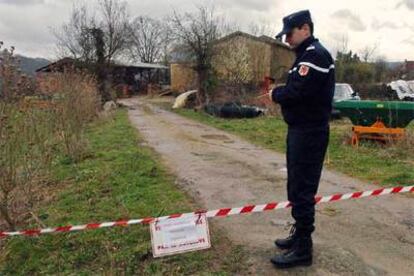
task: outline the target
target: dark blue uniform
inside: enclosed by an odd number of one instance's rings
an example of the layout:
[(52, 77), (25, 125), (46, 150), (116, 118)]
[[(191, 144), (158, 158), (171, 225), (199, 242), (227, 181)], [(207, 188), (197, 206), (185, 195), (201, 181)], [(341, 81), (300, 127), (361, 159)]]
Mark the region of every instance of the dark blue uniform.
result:
[(288, 126), (287, 144), (288, 198), (292, 205), (292, 215), (296, 221), (295, 225), (298, 234), (309, 235), (314, 231), (315, 202), (314, 198), (317, 192), (329, 139), (329, 119), (331, 112), (335, 83), (334, 62), (329, 52), (320, 44), (318, 40), (311, 36), (295, 49), (297, 58), (290, 70), (286, 85), (273, 89), (272, 99), (281, 105), (283, 116)]

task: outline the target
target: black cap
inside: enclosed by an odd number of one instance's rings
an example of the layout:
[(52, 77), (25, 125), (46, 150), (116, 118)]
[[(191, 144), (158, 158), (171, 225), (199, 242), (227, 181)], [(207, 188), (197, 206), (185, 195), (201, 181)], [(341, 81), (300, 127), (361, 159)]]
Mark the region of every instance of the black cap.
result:
[(283, 18), (283, 30), (279, 33), (276, 36), (277, 39), (281, 38), (283, 35), (287, 34), (292, 31), (295, 27), (301, 27), (303, 24), (308, 23), (312, 23), (311, 15), (309, 10), (303, 10), (289, 15)]

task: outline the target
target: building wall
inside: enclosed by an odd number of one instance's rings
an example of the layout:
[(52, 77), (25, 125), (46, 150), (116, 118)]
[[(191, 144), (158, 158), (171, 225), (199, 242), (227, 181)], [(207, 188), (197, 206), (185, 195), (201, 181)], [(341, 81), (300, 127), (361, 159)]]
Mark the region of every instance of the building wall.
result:
[(237, 36), (220, 42), (216, 45), (218, 54), (213, 62), (215, 69), (224, 80), (228, 76), (234, 76), (238, 71), (249, 71), (249, 76), (248, 81), (256, 83), (264, 78), (264, 76), (270, 74), (270, 58), (271, 46), (263, 42), (253, 40), (243, 36)]
[(270, 75), (271, 53), (272, 48), (269, 44), (245, 38), (245, 42), (249, 50), (250, 60), (249, 62), (253, 73), (253, 82), (256, 83), (263, 81), (264, 77)]
[[(293, 51), (276, 44), (261, 41), (244, 36), (236, 36), (228, 40), (225, 40), (219, 44), (219, 48), (227, 48), (230, 53), (234, 52), (238, 48), (242, 45), (248, 49), (248, 61), (253, 77), (252, 82), (259, 83), (267, 76), (274, 77), (278, 80), (287, 73), (294, 61), (294, 55)], [(221, 71), (226, 70), (219, 67), (226, 67), (219, 62), (216, 70)], [(219, 54), (218, 59), (223, 60)]]
[[(240, 70), (246, 71), (247, 69), (243, 62), (236, 61), (245, 61), (248, 65), (250, 73), (249, 82), (259, 84), (268, 76), (280, 79), (285, 76), (294, 61), (294, 52), (275, 43), (270, 43), (242, 35), (238, 35), (227, 39), (220, 40), (216, 46), (219, 53), (213, 61), (214, 68), (220, 77), (231, 75), (228, 71), (229, 66), (226, 62), (236, 63), (236, 65), (230, 66), (232, 71), (237, 71), (237, 66), (240, 66)], [(172, 90), (182, 92), (196, 88), (196, 73), (188, 65), (181, 63), (175, 63), (171, 65), (171, 86)]]
[(274, 46), (273, 45), (271, 55), (272, 55), (271, 59), (270, 76), (271, 76), (277, 79), (275, 80), (281, 79), (287, 76), (287, 74), (290, 68), (293, 64), (295, 60), (295, 56), (293, 52), (293, 51), (290, 50), (285, 48)]
[(174, 91), (183, 92), (197, 88), (196, 87), (196, 83), (197, 77), (195, 72), (191, 67), (189, 64), (179, 63), (174, 63), (170, 65), (171, 83), (171, 89)]

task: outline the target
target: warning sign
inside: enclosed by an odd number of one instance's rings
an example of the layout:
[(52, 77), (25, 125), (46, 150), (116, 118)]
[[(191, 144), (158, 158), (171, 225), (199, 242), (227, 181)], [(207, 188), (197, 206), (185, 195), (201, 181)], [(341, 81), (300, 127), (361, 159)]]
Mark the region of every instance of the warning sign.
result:
[(182, 218), (177, 218), (159, 221), (155, 221), (150, 224), (150, 229), (153, 253), (154, 257), (158, 257), (199, 250), (206, 249), (211, 247), (208, 224), (205, 214), (201, 214)]

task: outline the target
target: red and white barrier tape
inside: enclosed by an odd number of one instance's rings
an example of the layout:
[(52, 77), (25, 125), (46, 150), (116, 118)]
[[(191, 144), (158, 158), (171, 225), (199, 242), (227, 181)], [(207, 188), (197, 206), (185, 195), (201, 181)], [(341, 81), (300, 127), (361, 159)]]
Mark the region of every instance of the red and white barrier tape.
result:
[[(22, 235), (27, 236), (35, 236), (43, 234), (68, 232), (102, 228), (121, 226), (126, 226), (136, 224), (146, 224), (156, 220), (163, 220), (197, 215), (201, 213), (206, 214), (206, 217), (223, 217), (233, 215), (268, 211), (292, 207), (289, 201), (284, 202), (277, 202), (260, 205), (251, 205), (235, 208), (225, 208), (207, 211), (199, 211), (188, 213), (177, 214), (155, 218), (150, 218), (127, 220), (123, 220), (111, 222), (95, 223), (91, 223), (83, 225), (71, 226), (67, 226), (52, 228), (26, 230), (13, 232), (0, 232), (0, 238), (12, 236), (18, 236)], [(339, 194), (321, 197), (315, 196), (316, 204), (343, 200), (377, 196), (392, 194), (414, 192), (414, 186), (400, 186), (402, 187), (386, 188), (369, 191)]]

